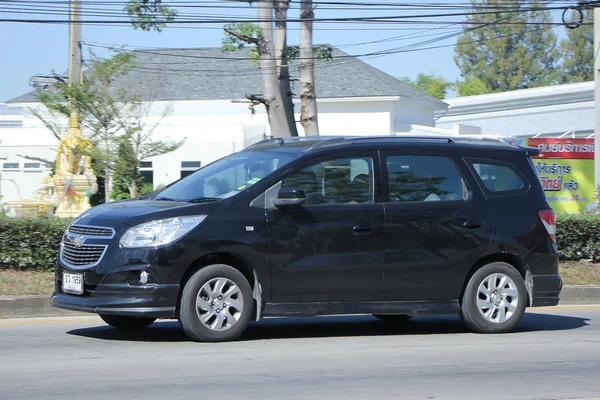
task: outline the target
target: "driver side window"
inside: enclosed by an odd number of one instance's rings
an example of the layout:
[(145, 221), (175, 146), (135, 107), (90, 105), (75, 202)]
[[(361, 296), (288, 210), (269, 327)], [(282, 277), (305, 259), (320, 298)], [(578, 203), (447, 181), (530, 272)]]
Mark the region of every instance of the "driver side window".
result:
[(306, 168), (293, 174), (282, 181), (282, 188), (304, 189), (306, 196), (305, 205), (324, 204), (370, 204), (374, 202), (373, 163), (371, 158), (362, 157), (348, 158), (335, 159), (321, 162)]

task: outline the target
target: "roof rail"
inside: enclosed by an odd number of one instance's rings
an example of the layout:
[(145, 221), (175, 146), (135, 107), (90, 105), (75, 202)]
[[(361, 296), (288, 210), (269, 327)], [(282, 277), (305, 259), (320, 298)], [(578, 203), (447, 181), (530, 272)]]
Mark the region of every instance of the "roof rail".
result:
[(347, 142), (349, 140), (345, 137), (320, 137), (321, 140), (318, 141), (311, 146), (304, 150), (304, 152), (306, 152), (323, 147), (343, 142)]
[(433, 140), (444, 141), (448, 143), (455, 143), (452, 137), (434, 136), (409, 136), (391, 135), (389, 136), (384, 136), (362, 137), (352, 139), (353, 142), (367, 141), (378, 140), (387, 140), (385, 141), (394, 140)]
[(264, 145), (275, 142), (280, 146), (284, 144), (284, 139), (280, 137), (276, 137), (276, 138), (265, 139), (250, 145), (244, 148), (242, 151), (246, 151)]

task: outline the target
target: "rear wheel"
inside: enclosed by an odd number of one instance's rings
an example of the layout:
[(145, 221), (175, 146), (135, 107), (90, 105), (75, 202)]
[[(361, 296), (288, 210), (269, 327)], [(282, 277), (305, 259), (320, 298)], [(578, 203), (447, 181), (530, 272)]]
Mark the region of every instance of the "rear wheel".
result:
[(100, 314), (100, 317), (109, 325), (115, 328), (125, 330), (140, 330), (146, 328), (156, 320), (156, 318), (138, 317), (134, 317), (114, 315), (108, 315)]
[(406, 322), (412, 318), (410, 315), (402, 314), (390, 315), (392, 314), (373, 314), (373, 316), (383, 321), (393, 323), (402, 323)]
[(512, 331), (523, 317), (525, 310), (528, 296), (522, 276), (514, 267), (507, 263), (501, 262), (494, 262), (484, 266), (473, 275), (466, 286), (462, 300), (461, 309), (461, 315), (465, 324), (470, 330), (480, 333), (503, 333)]
[(196, 272), (185, 285), (181, 298), (179, 319), (184, 332), (193, 340), (209, 342), (217, 342), (233, 340), (243, 333), (247, 326), (252, 314), (254, 302), (250, 285), (242, 273), (230, 266), (221, 264), (216, 264), (204, 268)]

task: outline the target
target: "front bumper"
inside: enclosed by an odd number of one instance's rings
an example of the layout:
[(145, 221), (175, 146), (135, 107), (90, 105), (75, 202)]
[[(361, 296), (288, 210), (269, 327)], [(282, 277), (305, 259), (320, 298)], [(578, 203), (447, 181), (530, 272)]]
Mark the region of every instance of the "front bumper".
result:
[(176, 314), (176, 307), (179, 290), (179, 284), (153, 284), (133, 286), (126, 284), (99, 284), (91, 295), (73, 295), (61, 293), (58, 287), (51, 299), (52, 306), (70, 310), (102, 314), (136, 316), (163, 318), (174, 318)]
[(559, 296), (562, 289), (563, 283), (561, 276), (558, 274), (553, 274), (549, 275), (533, 275), (533, 307), (550, 306), (558, 305), (560, 298)]

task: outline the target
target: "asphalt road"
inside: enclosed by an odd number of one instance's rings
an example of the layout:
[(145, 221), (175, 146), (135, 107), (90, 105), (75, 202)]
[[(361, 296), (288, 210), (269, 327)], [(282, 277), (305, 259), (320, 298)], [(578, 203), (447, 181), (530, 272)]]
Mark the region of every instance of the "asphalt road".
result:
[(104, 325), (99, 319), (77, 317), (69, 319), (0, 320), (0, 399), (168, 399), (388, 399), (600, 399), (600, 307), (569, 307), (559, 311), (546, 309), (527, 313), (516, 334), (482, 335), (467, 333), (459, 320), (453, 317), (422, 317), (401, 326), (394, 326), (367, 316), (270, 319), (252, 325), (240, 340), (232, 343), (209, 344), (189, 342), (174, 321), (157, 322), (141, 333), (120, 332)]

